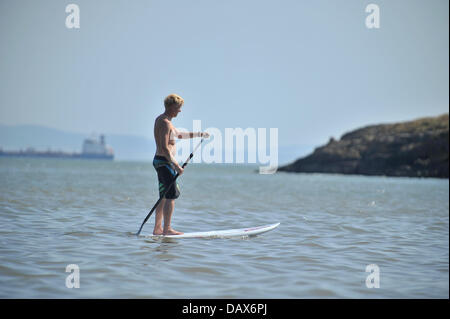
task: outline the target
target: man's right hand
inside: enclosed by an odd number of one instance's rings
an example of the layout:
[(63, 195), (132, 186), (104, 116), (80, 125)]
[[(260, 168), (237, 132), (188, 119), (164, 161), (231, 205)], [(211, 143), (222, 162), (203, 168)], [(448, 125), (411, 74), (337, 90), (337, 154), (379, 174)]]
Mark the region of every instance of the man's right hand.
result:
[(184, 171), (184, 170), (181, 166), (177, 165), (176, 164), (175, 168), (178, 174), (178, 175), (182, 175)]

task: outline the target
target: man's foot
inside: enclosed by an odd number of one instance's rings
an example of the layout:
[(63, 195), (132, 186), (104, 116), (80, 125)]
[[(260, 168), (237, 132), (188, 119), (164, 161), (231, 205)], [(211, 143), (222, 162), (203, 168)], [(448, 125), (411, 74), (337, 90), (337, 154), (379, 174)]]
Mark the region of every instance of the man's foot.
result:
[(153, 235), (163, 235), (163, 229), (161, 228), (154, 228)]
[(163, 233), (163, 235), (181, 235), (185, 233), (181, 232), (175, 230), (171, 228), (170, 227), (168, 231)]

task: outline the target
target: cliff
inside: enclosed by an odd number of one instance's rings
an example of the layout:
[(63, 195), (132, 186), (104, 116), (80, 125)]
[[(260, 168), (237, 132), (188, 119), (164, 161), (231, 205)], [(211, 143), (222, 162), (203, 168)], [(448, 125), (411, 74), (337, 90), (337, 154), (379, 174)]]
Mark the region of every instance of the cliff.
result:
[(316, 148), (313, 153), (290, 164), (279, 168), (278, 171), (291, 172), (306, 172), (373, 175), (420, 177), (428, 177), (449, 178), (449, 115), (445, 114), (437, 117), (423, 118), (407, 122), (392, 124), (372, 125), (344, 134), (339, 141), (332, 139), (324, 146)]

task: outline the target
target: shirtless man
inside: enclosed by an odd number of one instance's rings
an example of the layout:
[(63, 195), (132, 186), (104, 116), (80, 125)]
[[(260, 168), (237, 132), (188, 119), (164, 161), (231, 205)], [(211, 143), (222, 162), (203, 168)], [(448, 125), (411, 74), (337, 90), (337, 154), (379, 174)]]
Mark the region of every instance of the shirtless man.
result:
[[(176, 173), (183, 174), (183, 169), (174, 158), (174, 153), (176, 155), (175, 136), (180, 139), (186, 138), (203, 137), (208, 138), (209, 134), (205, 132), (180, 132), (171, 123), (172, 118), (176, 117), (181, 110), (184, 100), (179, 96), (175, 94), (171, 94), (164, 99), (165, 112), (156, 118), (154, 128), (154, 134), (156, 145), (156, 154), (154, 158), (153, 163), (158, 175), (159, 191), (161, 197), (175, 177)], [(174, 200), (179, 197), (180, 193), (178, 184), (174, 183), (156, 208), (155, 225), (153, 235), (179, 235), (184, 233), (172, 229), (170, 224), (174, 208)], [(161, 226), (164, 219), (164, 228)]]

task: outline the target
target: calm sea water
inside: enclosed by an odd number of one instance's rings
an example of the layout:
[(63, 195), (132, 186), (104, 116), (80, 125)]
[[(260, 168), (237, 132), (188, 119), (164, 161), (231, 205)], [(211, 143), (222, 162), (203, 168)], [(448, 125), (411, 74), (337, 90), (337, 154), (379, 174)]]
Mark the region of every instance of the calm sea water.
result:
[[(323, 174), (290, 174), (260, 175), (255, 173), (255, 167), (191, 164), (179, 180), (182, 194), (176, 202), (173, 224), (174, 228), (186, 232), (238, 228), (282, 222), (277, 229), (257, 237), (242, 239), (181, 239), (168, 242), (152, 240), (148, 235), (153, 231), (154, 215), (147, 223), (140, 238), (133, 235), (157, 199), (156, 173), (150, 163), (114, 162), (46, 159), (0, 158), (0, 298), (331, 298), (449, 298), (449, 180), (329, 175)], [(66, 288), (66, 279), (71, 273), (65, 271), (68, 264), (79, 265), (80, 288)], [(373, 263), (379, 267), (379, 288), (367, 288), (366, 279), (370, 274), (365, 268)]]

